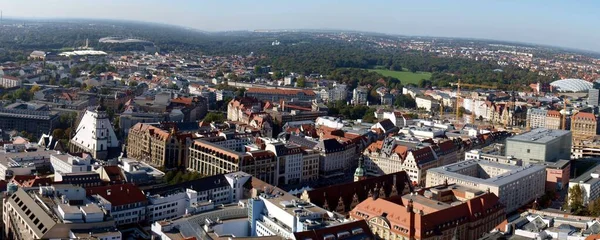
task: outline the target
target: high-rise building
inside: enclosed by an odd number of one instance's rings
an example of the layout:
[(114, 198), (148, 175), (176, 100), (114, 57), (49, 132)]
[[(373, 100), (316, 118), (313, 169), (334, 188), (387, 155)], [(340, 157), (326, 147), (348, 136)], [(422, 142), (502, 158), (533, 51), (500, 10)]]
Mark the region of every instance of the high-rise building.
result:
[(598, 106), (600, 98), (600, 90), (598, 89), (593, 88), (588, 90), (588, 101), (587, 99), (588, 105), (594, 106)]

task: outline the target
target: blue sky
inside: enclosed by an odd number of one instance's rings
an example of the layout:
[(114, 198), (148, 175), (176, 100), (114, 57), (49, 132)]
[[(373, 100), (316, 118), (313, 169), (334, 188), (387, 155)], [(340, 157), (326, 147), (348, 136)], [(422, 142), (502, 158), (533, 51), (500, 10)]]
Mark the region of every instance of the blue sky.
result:
[(553, 0), (407, 0), (298, 0), (294, 1), (276, 0), (145, 0), (0, 0), (0, 8), (6, 17), (49, 18), (93, 18), (134, 20), (164, 23), (186, 26), (209, 31), (269, 29), (346, 29), (398, 34), (492, 39), (536, 43), (590, 50), (600, 52), (600, 1), (590, 0), (565, 1)]

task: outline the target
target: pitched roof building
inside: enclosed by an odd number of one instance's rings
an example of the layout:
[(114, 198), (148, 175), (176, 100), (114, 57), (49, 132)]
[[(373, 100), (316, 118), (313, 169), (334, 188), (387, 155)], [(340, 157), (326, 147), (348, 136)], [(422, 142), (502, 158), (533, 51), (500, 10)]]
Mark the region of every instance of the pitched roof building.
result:
[(81, 120), (76, 130), (75, 135), (71, 140), (70, 143), (71, 152), (76, 153), (86, 152), (92, 155), (94, 159), (106, 160), (115, 156), (119, 151), (119, 143), (107, 113), (103, 106), (99, 106), (95, 108), (87, 110)]

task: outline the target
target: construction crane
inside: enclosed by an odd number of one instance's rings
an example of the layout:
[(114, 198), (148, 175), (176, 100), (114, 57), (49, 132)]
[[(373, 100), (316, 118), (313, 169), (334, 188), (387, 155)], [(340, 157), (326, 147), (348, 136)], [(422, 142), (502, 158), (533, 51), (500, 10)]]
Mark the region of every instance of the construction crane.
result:
[[(459, 110), (459, 104), (461, 96), (461, 86), (470, 87), (474, 87), (486, 89), (497, 89), (497, 87), (495, 86), (476, 84), (461, 83), (461, 82), (460, 78), (457, 83), (450, 83), (451, 86), (457, 86), (457, 90), (456, 111), (456, 118), (457, 122), (460, 117)], [(471, 123), (474, 123), (474, 117), (475, 119), (474, 112), (474, 108), (471, 112)]]

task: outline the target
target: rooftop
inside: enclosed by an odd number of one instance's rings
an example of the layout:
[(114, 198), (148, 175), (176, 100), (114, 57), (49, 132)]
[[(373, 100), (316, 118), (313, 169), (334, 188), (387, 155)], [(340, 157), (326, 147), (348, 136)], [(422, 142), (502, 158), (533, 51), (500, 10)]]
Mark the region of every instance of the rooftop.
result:
[(517, 141), (531, 143), (536, 143), (545, 144), (555, 140), (555, 139), (572, 133), (566, 130), (555, 130), (543, 128), (536, 128), (528, 132), (508, 138), (507, 141)]
[[(526, 176), (537, 171), (545, 169), (545, 167), (540, 165), (535, 165), (517, 166), (502, 164), (485, 160), (468, 160), (428, 170), (429, 171), (438, 173), (447, 176), (468, 181), (479, 184), (483, 184), (495, 186), (500, 186), (513, 181), (518, 178)], [(468, 167), (489, 167), (506, 170), (503, 173), (496, 175), (489, 176), (488, 178), (483, 178), (461, 174), (457, 172)]]

